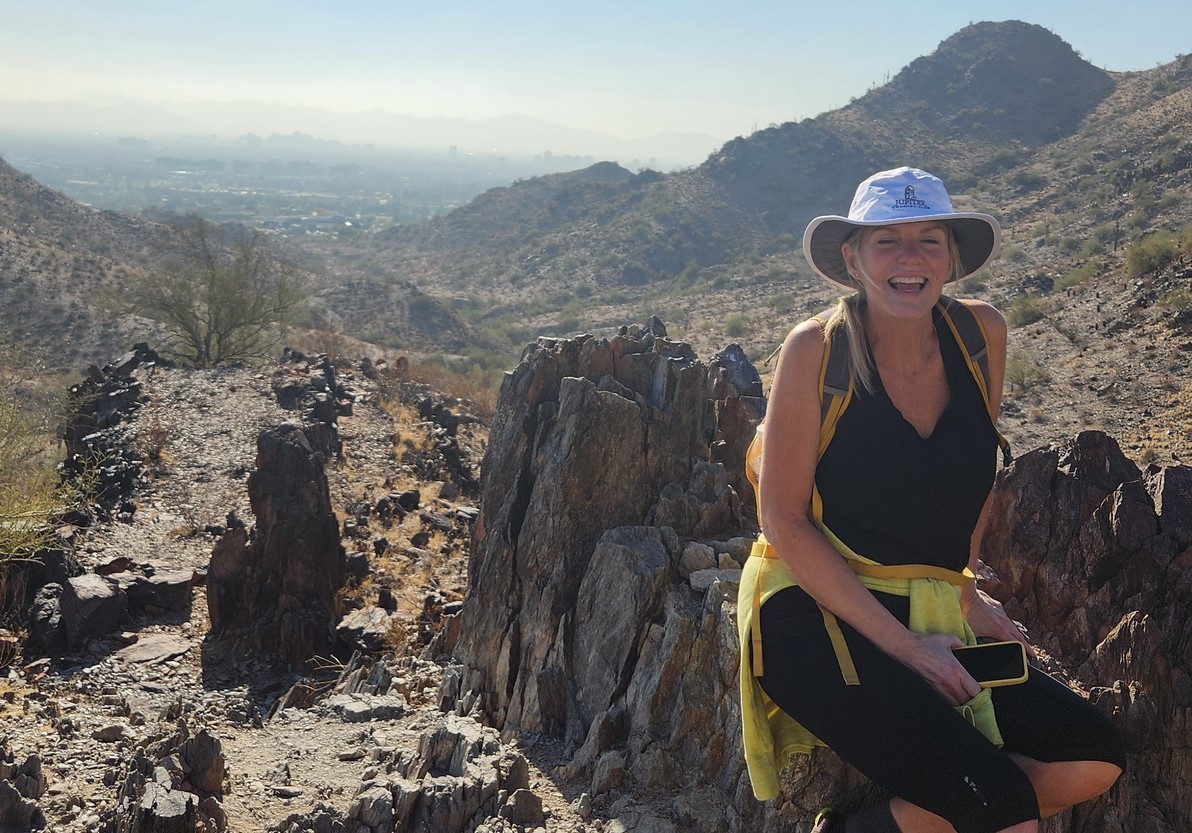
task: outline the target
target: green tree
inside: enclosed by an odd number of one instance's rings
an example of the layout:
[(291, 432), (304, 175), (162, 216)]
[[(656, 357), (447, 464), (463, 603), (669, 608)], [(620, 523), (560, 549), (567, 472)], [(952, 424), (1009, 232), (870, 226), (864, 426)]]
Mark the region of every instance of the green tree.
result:
[(229, 360), (253, 358), (267, 354), (278, 341), (279, 328), (307, 295), (299, 271), (278, 256), (262, 232), (217, 226), (194, 215), (180, 232), (181, 256), (163, 263), (163, 273), (141, 281), (131, 292), (131, 311), (165, 324), (172, 338), (166, 352), (197, 367), (210, 367)]

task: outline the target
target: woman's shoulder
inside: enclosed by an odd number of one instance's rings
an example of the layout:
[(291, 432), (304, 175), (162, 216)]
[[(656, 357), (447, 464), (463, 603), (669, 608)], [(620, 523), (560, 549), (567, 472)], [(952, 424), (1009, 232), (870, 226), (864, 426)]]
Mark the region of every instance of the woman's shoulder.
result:
[(818, 363), (822, 357), (825, 343), (825, 323), (818, 317), (813, 317), (799, 323), (790, 330), (783, 343), (780, 361), (784, 358), (798, 358), (804, 360), (813, 360)]
[(1006, 320), (1001, 312), (994, 306), (984, 301), (976, 299), (953, 299), (972, 311), (988, 334), (992, 336), (999, 335), (1003, 337), (1007, 330)]

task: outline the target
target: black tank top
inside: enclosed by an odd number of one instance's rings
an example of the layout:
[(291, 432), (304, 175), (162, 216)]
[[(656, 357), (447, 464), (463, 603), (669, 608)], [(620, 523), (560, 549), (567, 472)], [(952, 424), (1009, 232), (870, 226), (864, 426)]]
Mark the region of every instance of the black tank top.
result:
[(959, 571), (967, 564), (971, 536), (996, 472), (997, 436), (976, 382), (967, 368), (961, 349), (937, 310), (935, 324), (951, 397), (932, 434), (924, 440), (892, 403), (878, 377), (873, 395), (858, 385), (816, 470), (816, 482), (823, 500), (825, 525), (855, 552), (883, 564), (931, 564)]

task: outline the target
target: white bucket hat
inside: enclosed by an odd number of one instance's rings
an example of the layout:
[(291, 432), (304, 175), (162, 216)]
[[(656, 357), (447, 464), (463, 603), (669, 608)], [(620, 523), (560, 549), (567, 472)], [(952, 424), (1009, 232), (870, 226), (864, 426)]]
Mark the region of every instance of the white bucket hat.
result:
[(823, 278), (850, 289), (858, 289), (858, 284), (848, 273), (841, 251), (845, 239), (858, 227), (878, 227), (910, 222), (937, 221), (947, 224), (952, 230), (960, 252), (962, 271), (948, 280), (957, 280), (977, 272), (994, 259), (1000, 245), (1001, 229), (996, 219), (985, 213), (955, 212), (943, 182), (937, 177), (919, 169), (901, 167), (873, 174), (858, 186), (847, 217), (833, 215), (816, 217), (806, 229), (803, 240), (804, 254), (813, 269)]

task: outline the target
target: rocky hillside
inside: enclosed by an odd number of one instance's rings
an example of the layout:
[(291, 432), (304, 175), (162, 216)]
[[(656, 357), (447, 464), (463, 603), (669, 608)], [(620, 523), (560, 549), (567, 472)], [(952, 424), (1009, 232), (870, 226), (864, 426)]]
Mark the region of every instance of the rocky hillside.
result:
[[(130, 286), (160, 271), (167, 260), (178, 256), (174, 228), (186, 218), (159, 213), (137, 216), (91, 209), (47, 188), (0, 160), (0, 299), (0, 344), (17, 344), (34, 360), (59, 373), (75, 372), (127, 349), (138, 338), (161, 342), (162, 330), (155, 322), (124, 313)], [(282, 239), (272, 241), (282, 258), (298, 266), (311, 296), (299, 318), (308, 341), (332, 337), (367, 340), (386, 347), (429, 353), (456, 353), (477, 342), (466, 323), (409, 281), (387, 282), (352, 272), (341, 281), (332, 277), (318, 255)]]
[[(60, 551), (2, 574), (10, 632), (1, 633), (0, 829), (103, 833), (266, 831), (281, 833), (510, 833), (741, 832), (759, 829), (806, 830), (817, 807), (869, 801), (873, 789), (828, 752), (788, 770), (780, 798), (763, 806), (752, 798), (740, 755), (735, 585), (756, 531), (741, 458), (763, 408), (760, 379), (738, 349), (704, 361), (654, 319), (607, 339), (542, 340), (507, 379), (490, 429), (480, 426), (468, 404), (399, 378), (372, 360), (345, 363), (288, 352), (277, 366), (200, 371), (169, 367), (144, 347), (95, 371), (73, 391), (78, 413), (67, 429), (68, 471), (84, 472), (93, 499), (63, 520)], [(1134, 464), (1105, 433), (1087, 431), (1021, 457), (999, 475), (981, 580), (1028, 628), (1045, 668), (1066, 678), (1114, 718), (1131, 749), (1127, 774), (1108, 797), (1047, 822), (1047, 833), (1187, 830), (1187, 604), (1192, 572), (1192, 468)]]

